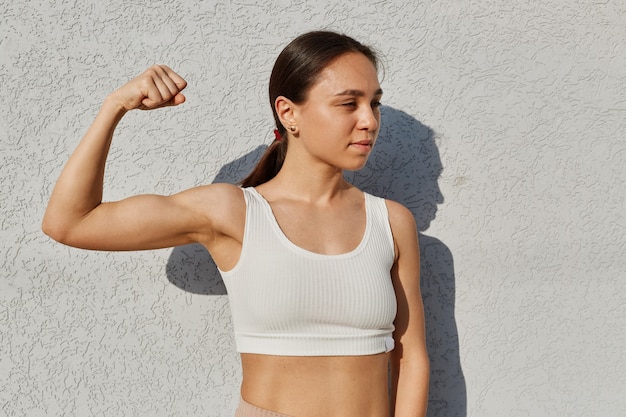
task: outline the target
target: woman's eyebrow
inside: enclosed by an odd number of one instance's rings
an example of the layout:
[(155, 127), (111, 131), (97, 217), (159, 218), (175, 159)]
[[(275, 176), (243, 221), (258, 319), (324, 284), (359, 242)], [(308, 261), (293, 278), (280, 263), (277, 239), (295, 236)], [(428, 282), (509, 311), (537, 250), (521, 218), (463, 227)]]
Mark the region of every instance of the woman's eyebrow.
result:
[[(364, 91), (358, 90), (349, 89), (335, 95), (338, 96), (351, 96), (362, 97), (366, 95)], [(379, 96), (383, 95), (383, 91), (380, 87), (379, 89), (375, 91), (374, 96)]]

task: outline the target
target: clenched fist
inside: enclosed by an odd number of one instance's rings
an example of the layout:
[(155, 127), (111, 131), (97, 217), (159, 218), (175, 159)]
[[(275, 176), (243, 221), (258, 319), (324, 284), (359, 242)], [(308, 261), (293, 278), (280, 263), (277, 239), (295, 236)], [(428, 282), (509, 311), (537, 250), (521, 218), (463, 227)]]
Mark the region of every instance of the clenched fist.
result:
[(148, 69), (143, 73), (127, 83), (111, 94), (110, 98), (114, 99), (121, 108), (125, 111), (136, 109), (149, 110), (169, 106), (175, 106), (181, 104), (185, 101), (185, 97), (181, 92), (187, 85), (186, 81), (176, 73), (168, 67), (164, 65), (154, 65)]

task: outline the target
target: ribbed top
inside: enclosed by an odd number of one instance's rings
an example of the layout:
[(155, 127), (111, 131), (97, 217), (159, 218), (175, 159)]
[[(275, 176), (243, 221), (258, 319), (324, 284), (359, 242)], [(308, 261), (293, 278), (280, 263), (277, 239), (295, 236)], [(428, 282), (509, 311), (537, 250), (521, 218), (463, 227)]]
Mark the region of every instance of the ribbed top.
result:
[(274, 216), (270, 205), (253, 187), (243, 189), (247, 207), (244, 237), (240, 259), (233, 269), (221, 272), (228, 291), (238, 352), (293, 356), (322, 356), (365, 355), (386, 352), (393, 348), (392, 332), (396, 311), (396, 300), (390, 274), (394, 259), (394, 248), (386, 205), (383, 199), (365, 193), (366, 223), (364, 235), (359, 245), (348, 253), (333, 255), (315, 253), (297, 246), (284, 235)]

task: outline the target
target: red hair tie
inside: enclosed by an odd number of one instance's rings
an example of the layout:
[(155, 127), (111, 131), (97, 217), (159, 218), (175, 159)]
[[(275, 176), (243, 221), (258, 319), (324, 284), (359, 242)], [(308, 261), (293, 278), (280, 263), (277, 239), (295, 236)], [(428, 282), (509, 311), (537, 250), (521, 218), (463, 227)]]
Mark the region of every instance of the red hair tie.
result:
[(278, 129), (274, 129), (275, 140), (281, 142), (282, 140), (282, 138)]

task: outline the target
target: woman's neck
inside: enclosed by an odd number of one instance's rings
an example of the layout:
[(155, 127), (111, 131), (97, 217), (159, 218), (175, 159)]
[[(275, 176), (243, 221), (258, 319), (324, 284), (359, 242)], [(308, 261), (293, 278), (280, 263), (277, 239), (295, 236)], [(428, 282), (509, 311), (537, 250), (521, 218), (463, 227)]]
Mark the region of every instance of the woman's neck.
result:
[(317, 202), (330, 201), (352, 187), (344, 178), (342, 170), (321, 162), (317, 163), (301, 163), (287, 157), (280, 171), (272, 180), (267, 183), (268, 187), (262, 187), (274, 189), (289, 195), (293, 198), (302, 199), (311, 202)]

